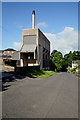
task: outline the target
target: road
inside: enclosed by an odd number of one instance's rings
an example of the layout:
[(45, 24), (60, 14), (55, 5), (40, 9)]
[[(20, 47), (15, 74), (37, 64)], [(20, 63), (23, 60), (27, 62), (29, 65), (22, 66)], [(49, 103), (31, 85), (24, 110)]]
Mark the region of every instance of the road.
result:
[(74, 75), (69, 73), (64, 72), (62, 73), (63, 72), (56, 74), (48, 78), (43, 79), (37, 78), (27, 78), (27, 77), (20, 79), (17, 78), (17, 81), (6, 83), (5, 85), (7, 89), (6, 88), (3, 92), (2, 104), (3, 102), (3, 118), (78, 118), (78, 80), (77, 76)]

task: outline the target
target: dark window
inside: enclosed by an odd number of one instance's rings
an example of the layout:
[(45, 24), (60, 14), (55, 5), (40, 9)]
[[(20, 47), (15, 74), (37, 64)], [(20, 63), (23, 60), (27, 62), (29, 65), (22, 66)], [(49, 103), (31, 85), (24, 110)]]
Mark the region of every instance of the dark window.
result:
[(30, 60), (30, 54), (28, 54), (28, 60)]
[(46, 60), (47, 58), (47, 53), (46, 55)]

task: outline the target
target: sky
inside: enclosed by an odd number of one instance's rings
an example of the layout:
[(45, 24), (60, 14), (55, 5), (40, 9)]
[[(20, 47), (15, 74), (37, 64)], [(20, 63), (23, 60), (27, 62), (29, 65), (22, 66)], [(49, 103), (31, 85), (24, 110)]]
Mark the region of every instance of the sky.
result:
[(50, 52), (55, 49), (62, 52), (64, 54), (68, 53), (70, 51), (78, 50), (78, 3), (76, 2), (3, 2), (2, 5), (2, 49), (11, 48), (18, 50), (21, 48), (22, 42), (22, 29), (27, 29), (32, 28), (32, 11), (35, 10), (35, 27), (40, 29), (50, 41)]

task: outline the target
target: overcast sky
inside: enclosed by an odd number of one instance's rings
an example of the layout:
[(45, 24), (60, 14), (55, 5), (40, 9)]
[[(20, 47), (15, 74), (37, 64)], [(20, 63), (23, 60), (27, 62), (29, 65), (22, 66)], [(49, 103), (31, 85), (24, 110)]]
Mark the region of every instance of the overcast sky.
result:
[(17, 2), (11, 3), (6, 2), (2, 3), (2, 44), (3, 42), (2, 47), (3, 49), (8, 48), (13, 48), (18, 50), (21, 48), (22, 36), (22, 29), (27, 29), (32, 28), (32, 12), (34, 9), (36, 13), (35, 20), (36, 28), (39, 28), (47, 37), (50, 41), (51, 45), (51, 53), (52, 51), (52, 50), (56, 49), (60, 51), (64, 54), (69, 52), (70, 51), (78, 50), (78, 3), (76, 2), (54, 2), (50, 3), (44, 2), (39, 3), (35, 2), (31, 3), (33, 2)]

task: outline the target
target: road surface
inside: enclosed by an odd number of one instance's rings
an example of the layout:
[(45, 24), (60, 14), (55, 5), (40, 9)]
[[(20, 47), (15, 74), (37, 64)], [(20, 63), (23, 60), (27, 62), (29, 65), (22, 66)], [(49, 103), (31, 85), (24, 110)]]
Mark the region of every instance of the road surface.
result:
[(48, 78), (43, 79), (37, 78), (29, 78), (27, 77), (20, 79), (17, 78), (17, 81), (6, 83), (5, 86), (6, 89), (3, 91), (3, 96), (2, 100), (3, 104), (3, 118), (78, 118), (78, 77), (72, 74), (64, 72), (62, 73), (63, 72), (56, 74)]

